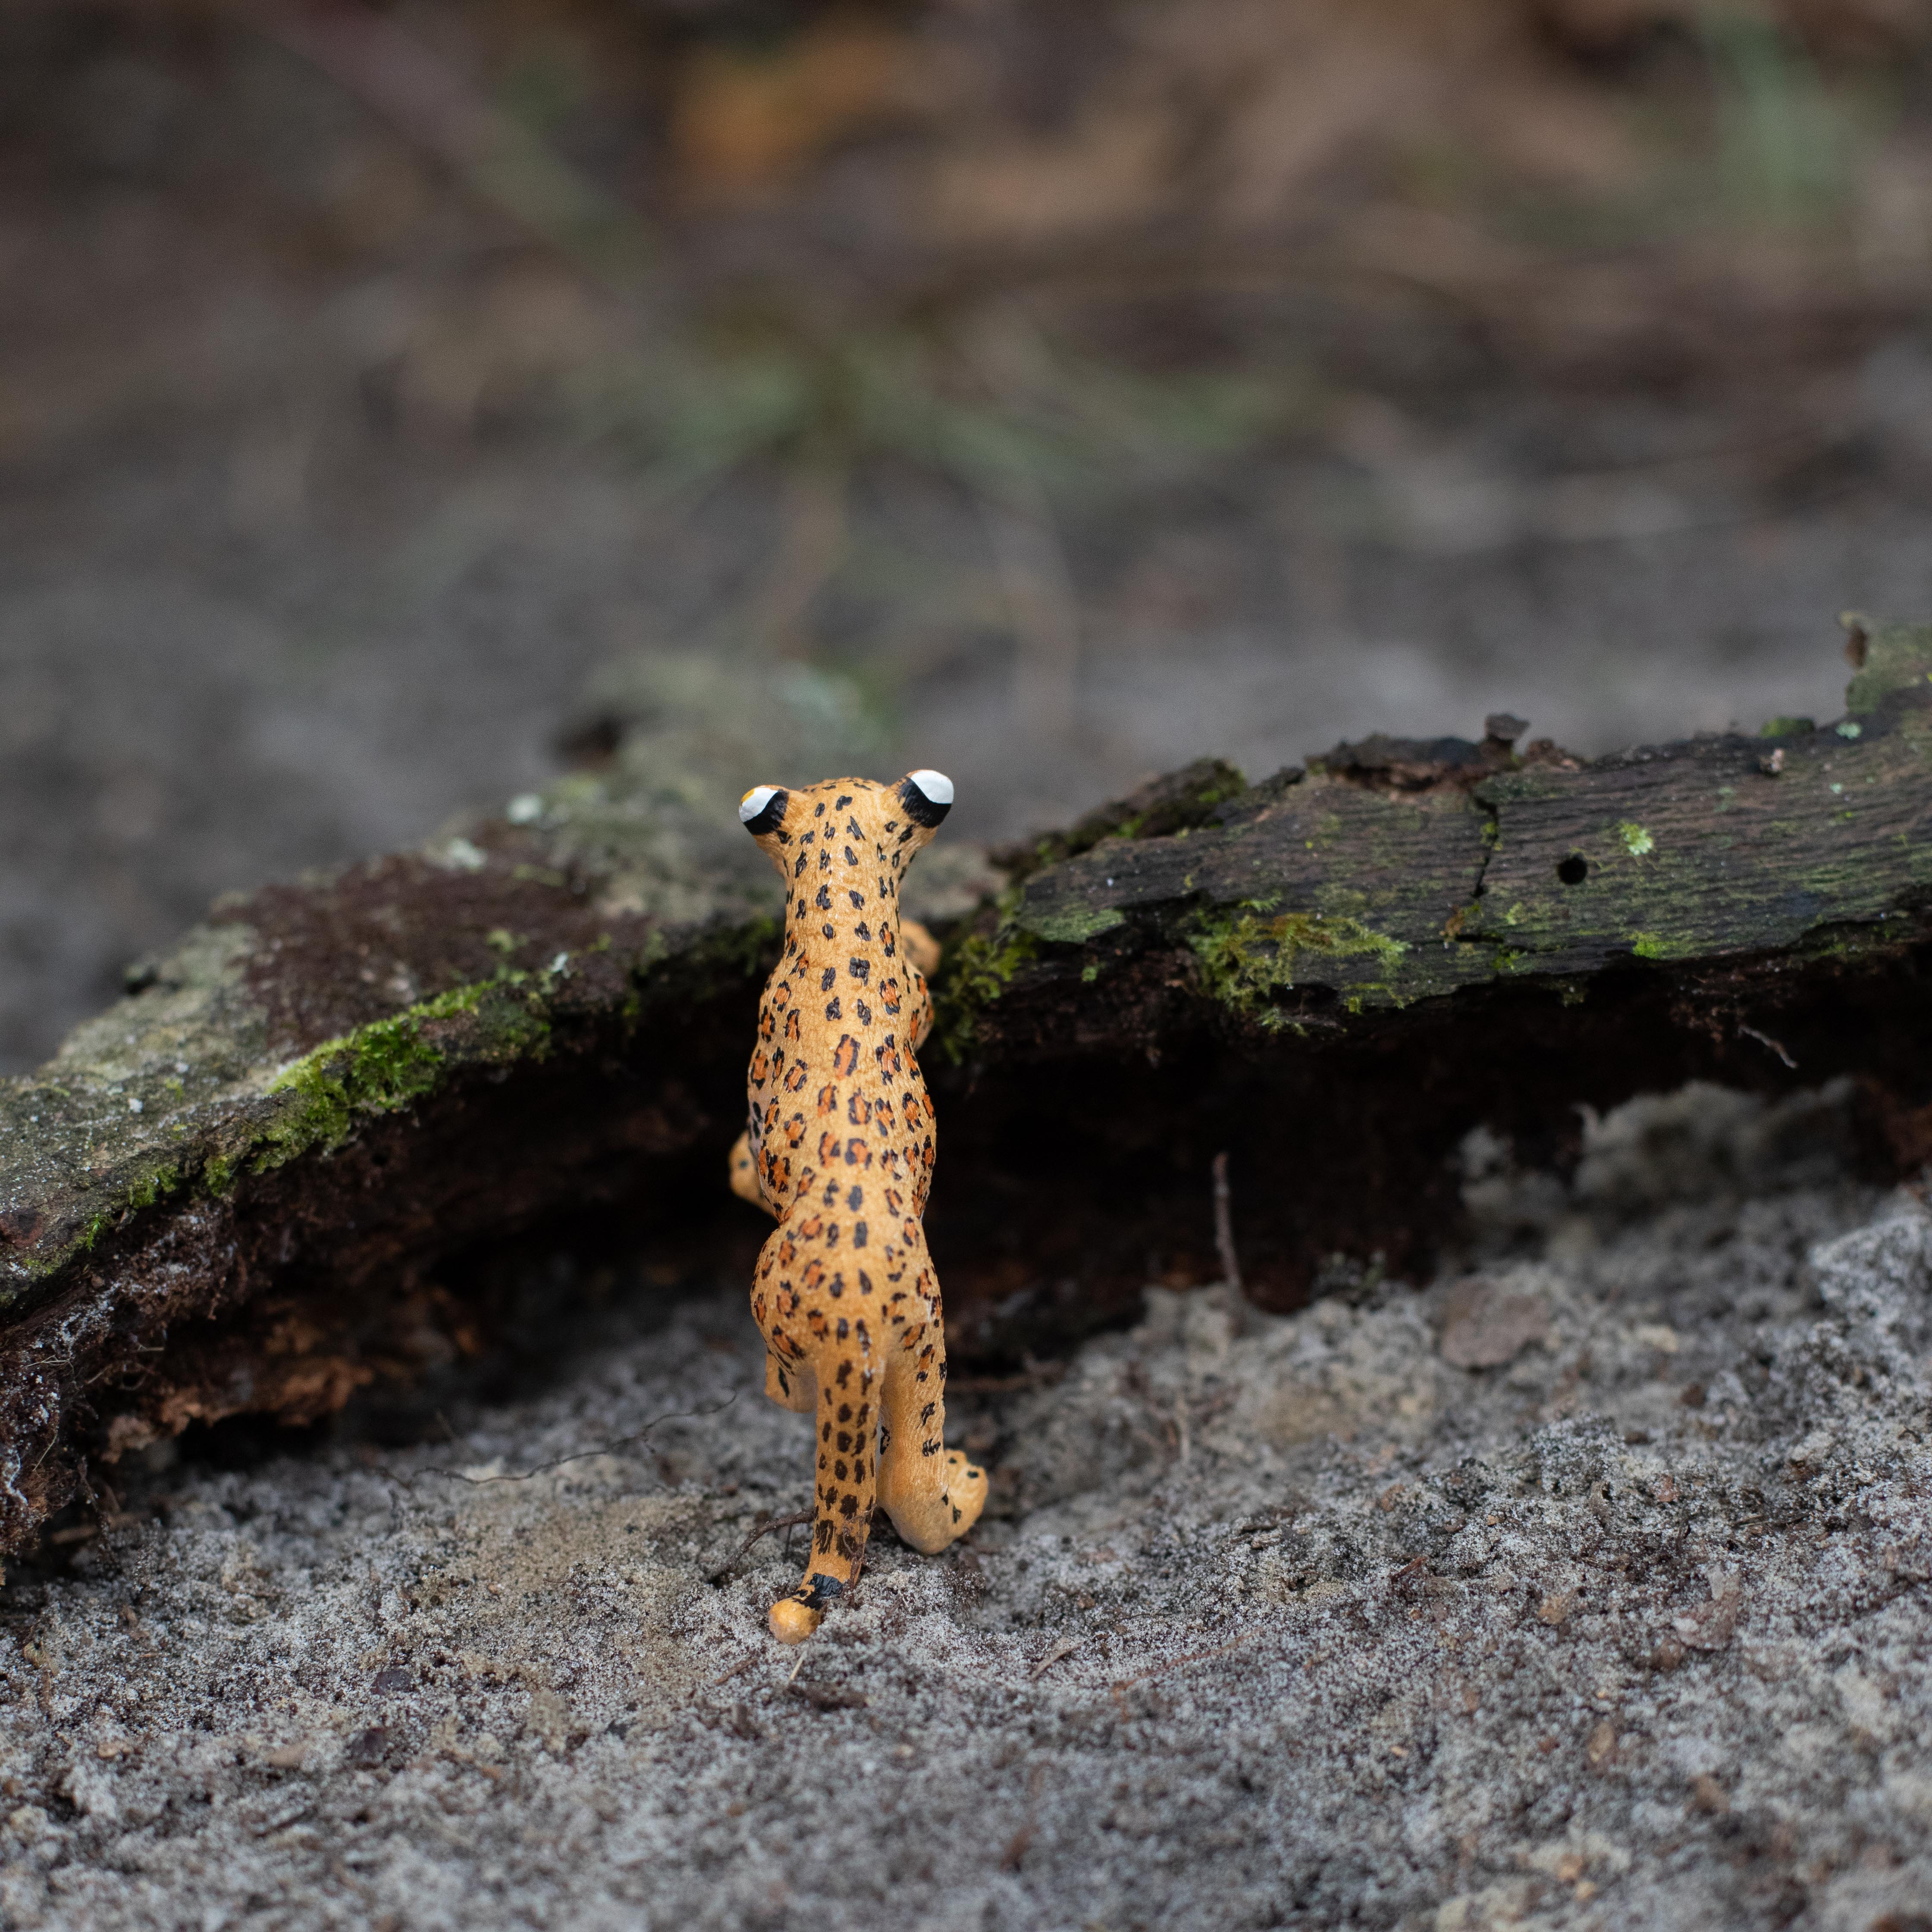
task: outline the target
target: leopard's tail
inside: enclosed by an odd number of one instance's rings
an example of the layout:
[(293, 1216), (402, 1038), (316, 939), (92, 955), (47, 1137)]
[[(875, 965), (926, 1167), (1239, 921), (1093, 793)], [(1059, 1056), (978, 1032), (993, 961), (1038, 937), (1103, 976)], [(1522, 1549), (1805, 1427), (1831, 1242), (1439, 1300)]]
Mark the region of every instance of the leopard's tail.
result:
[(812, 1366), (818, 1389), (815, 1509), (812, 1549), (804, 1579), (796, 1589), (772, 1606), (769, 1625), (776, 1639), (789, 1645), (802, 1642), (815, 1631), (826, 1609), (854, 1587), (862, 1568), (876, 1492), (880, 1368), (868, 1352), (845, 1342), (826, 1342), (815, 1352)]
[(986, 1474), (960, 1452), (945, 1448), (946, 1340), (939, 1287), (922, 1230), (914, 1224), (908, 1264), (914, 1280), (913, 1312), (900, 1321), (887, 1349), (883, 1388), (884, 1443), (878, 1482), (878, 1499), (902, 1540), (922, 1554), (937, 1553), (970, 1530), (981, 1514), (988, 1490)]

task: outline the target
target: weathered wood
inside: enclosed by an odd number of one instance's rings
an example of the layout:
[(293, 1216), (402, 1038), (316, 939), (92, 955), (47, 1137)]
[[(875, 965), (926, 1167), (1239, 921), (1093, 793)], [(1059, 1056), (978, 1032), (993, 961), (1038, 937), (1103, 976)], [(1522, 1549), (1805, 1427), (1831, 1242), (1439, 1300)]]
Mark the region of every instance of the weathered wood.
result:
[[(928, 1223), (962, 1349), (992, 1355), (1059, 1339), (1126, 1305), (1148, 1276), (1212, 1278), (1211, 1161), (1231, 1151), (1236, 1234), (1249, 1292), (1280, 1306), (1325, 1281), (1421, 1268), (1457, 1220), (1456, 1140), (1483, 1121), (1559, 1154), (1579, 1101), (1600, 1105), (1697, 1074), (1766, 1087), (1861, 1073), (1895, 1158), (1923, 1154), (1932, 1030), (1918, 978), (1932, 938), (1932, 630), (1855, 632), (1863, 658), (1843, 720), (1578, 760), (1544, 743), (1516, 752), (1505, 719), (1481, 742), (1367, 740), (1256, 784), (1206, 761), (1033, 847), (993, 856), (938, 845), (915, 868), (910, 905), (948, 938), (929, 1071), (942, 1093), (944, 1154)], [(734, 732), (698, 755), (670, 725), (634, 723), (616, 764), (428, 848), (230, 903), (38, 1073), (0, 1088), (0, 1544), (16, 1548), (112, 1456), (191, 1422), (250, 1409), (305, 1420), (409, 1360), (405, 1330), (457, 1321), (465, 1249), (562, 1216), (663, 1232), (699, 1221), (736, 1241), (754, 1232), (722, 1187), (756, 992), (776, 935), (777, 890), (730, 807), (787, 728), (733, 698)]]

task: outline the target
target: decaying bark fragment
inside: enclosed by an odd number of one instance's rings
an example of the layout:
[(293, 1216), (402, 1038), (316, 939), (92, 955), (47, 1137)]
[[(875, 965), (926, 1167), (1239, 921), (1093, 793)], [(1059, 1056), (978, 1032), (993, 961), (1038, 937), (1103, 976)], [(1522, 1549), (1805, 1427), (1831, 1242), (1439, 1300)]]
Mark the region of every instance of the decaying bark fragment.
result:
[[(1578, 760), (1494, 718), (1481, 742), (1366, 740), (1254, 784), (1207, 760), (1032, 847), (986, 857), (944, 841), (926, 856), (908, 906), (948, 940), (927, 1070), (939, 1093), (945, 1154), (928, 1222), (962, 1349), (1009, 1354), (1108, 1318), (1148, 1280), (1215, 1277), (1211, 1163), (1228, 1152), (1235, 1242), (1248, 1294), (1282, 1306), (1323, 1279), (1423, 1268), (1459, 1213), (1454, 1148), (1478, 1123), (1560, 1155), (1580, 1101), (1601, 1106), (1698, 1075), (1766, 1088), (1864, 1075), (1875, 1131), (1900, 1163), (1932, 1145), (1932, 1026), (1919, 977), (1932, 937), (1932, 630), (1856, 632), (1861, 660), (1844, 719)], [(639, 1229), (703, 1222), (740, 1240), (751, 1226), (723, 1184), (758, 988), (777, 935), (778, 894), (730, 810), (746, 776), (792, 776), (770, 754), (784, 726), (734, 702), (734, 730), (688, 756), (662, 722), (636, 724), (612, 763), (428, 848), (230, 903), (38, 1073), (0, 1088), (0, 1546), (17, 1548), (112, 1456), (190, 1422), (248, 1410), (313, 1418), (408, 1359), (403, 1329), (461, 1324), (462, 1251), (485, 1238), (603, 1208)]]

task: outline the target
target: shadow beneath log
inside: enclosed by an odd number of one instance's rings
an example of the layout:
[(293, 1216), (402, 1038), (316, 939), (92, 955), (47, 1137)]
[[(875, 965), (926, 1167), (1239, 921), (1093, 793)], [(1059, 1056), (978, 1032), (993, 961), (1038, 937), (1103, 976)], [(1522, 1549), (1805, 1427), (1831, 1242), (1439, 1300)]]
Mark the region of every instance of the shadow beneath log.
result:
[[(1250, 1298), (1274, 1312), (1380, 1280), (1421, 1280), (1465, 1235), (1459, 1145), (1479, 1126), (1512, 1145), (1519, 1166), (1566, 1174), (1582, 1148), (1581, 1112), (1701, 1079), (1771, 1096), (1848, 1072), (1863, 1076), (1861, 1150), (1869, 1172), (1895, 1175), (1925, 1158), (1932, 1019), (1923, 946), (1868, 966), (1764, 979), (1748, 965), (1696, 984), (1640, 967), (1597, 975), (1580, 1002), (1530, 984), (1462, 994), (1453, 1026), (1418, 1006), (1330, 1042), (1318, 1035), (1236, 1039), (1198, 1018), (1100, 1051), (1010, 1052), (993, 1069), (934, 1069), (944, 1141), (928, 1224), (960, 1367), (994, 1373), (1138, 1316), (1144, 1285), (1200, 1285), (1218, 1279), (1210, 1177), (1216, 1153), (1229, 1153), (1235, 1240)], [(138, 1352), (110, 1393), (122, 1450), (180, 1427), (255, 1412), (298, 1430), (342, 1410), (332, 1436), (392, 1446), (432, 1438), (478, 1408), (538, 1394), (593, 1350), (601, 1330), (632, 1335), (664, 1320), (676, 1300), (748, 1277), (767, 1223), (724, 1184), (736, 1084), (723, 1041), (742, 1036), (734, 1013), (686, 1036), (696, 1051), (650, 1066), (594, 1039), (454, 1093), (433, 1115), (383, 1118), (296, 1183), (273, 1172), (240, 1186), (202, 1252), (235, 1283), (273, 1263), (274, 1287), (168, 1329), (164, 1354)], [(1002, 1025), (1051, 1042), (1054, 1013), (1026, 1008), (1020, 992)], [(123, 1336), (152, 1352), (152, 1306)]]
[[(1136, 1312), (1143, 1284), (1198, 1285), (1216, 1280), (1210, 1171), (1217, 1152), (1228, 1152), (1235, 1240), (1250, 1298), (1277, 1312), (1304, 1305), (1312, 1293), (1373, 1278), (1424, 1279), (1465, 1233), (1458, 1148), (1472, 1130), (1485, 1126), (1513, 1148), (1517, 1165), (1568, 1177), (1582, 1148), (1583, 1114), (1700, 1080), (1772, 1097), (1849, 1074), (1860, 1076), (1858, 1154), (1867, 1173), (1886, 1179), (1914, 1170), (1932, 1150), (1932, 1004), (1927, 998), (1932, 949), (1923, 946), (1872, 966), (1779, 977), (1747, 964), (1693, 984), (1636, 964), (1597, 975), (1580, 1001), (1552, 987), (1502, 986), (1460, 997), (1453, 1027), (1416, 1007), (1328, 1047), (1284, 1033), (1274, 1046), (1233, 1041), (1206, 1027), (1165, 1035), (1158, 1049), (1036, 1057), (983, 1075), (940, 1079), (945, 1150), (927, 1222), (960, 1353), (975, 1362), (1006, 1362)], [(1052, 1039), (1052, 1015), (1006, 1016), (1006, 1033)]]

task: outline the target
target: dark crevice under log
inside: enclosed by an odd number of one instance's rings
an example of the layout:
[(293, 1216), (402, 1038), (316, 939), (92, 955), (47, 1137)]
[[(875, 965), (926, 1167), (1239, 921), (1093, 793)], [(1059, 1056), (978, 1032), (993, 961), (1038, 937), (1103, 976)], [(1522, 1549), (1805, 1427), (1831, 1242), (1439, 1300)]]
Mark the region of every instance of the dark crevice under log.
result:
[[(1243, 1273), (1257, 1300), (1283, 1309), (1353, 1268), (1417, 1276), (1459, 1228), (1458, 1143), (1478, 1124), (1514, 1138), (1525, 1160), (1561, 1164), (1578, 1144), (1577, 1111), (1700, 1078), (1772, 1092), (1856, 1075), (1874, 1167), (1916, 1166), (1932, 1144), (1932, 632), (1855, 633), (1861, 663), (1844, 720), (1580, 761), (1544, 743), (1517, 752), (1503, 719), (1480, 742), (1368, 740), (1255, 785), (1206, 760), (1022, 851), (924, 854), (910, 904), (946, 938), (936, 1036), (922, 1058), (940, 1100), (943, 1156), (928, 1223), (961, 1358), (992, 1363), (1051, 1346), (1132, 1310), (1145, 1280), (1213, 1278), (1210, 1163), (1228, 1151)], [(17, 1549), (118, 1454), (191, 1424), (246, 1412), (313, 1420), (373, 1382), (405, 1379), (443, 1342), (468, 1348), (490, 1315), (489, 1260), (520, 1234), (566, 1246), (700, 1244), (748, 1256), (761, 1224), (724, 1188), (758, 986), (776, 940), (777, 890), (730, 815), (739, 771), (666, 776), (662, 738), (648, 764), (568, 779), (522, 823), (481, 822), (426, 849), (232, 903), (40, 1072), (0, 1089), (0, 1544)]]

